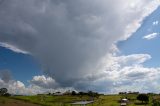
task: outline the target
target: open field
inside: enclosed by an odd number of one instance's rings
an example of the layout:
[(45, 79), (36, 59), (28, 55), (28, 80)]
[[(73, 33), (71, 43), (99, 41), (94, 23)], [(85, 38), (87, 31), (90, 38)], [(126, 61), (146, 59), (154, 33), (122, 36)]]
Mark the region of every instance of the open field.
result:
[[(71, 96), (67, 95), (61, 96), (55, 96), (43, 95), (40, 95), (36, 96), (16, 96), (5, 98), (7, 97), (0, 97), (0, 106), (72, 106), (69, 104), (76, 101), (85, 100), (90, 100), (90, 97), (86, 96), (81, 97), (79, 96)], [(149, 103), (150, 104), (144, 105), (144, 104), (142, 105), (140, 101), (136, 100), (137, 95), (102, 95), (97, 99), (96, 97), (93, 104), (89, 104), (86, 106), (118, 106), (120, 105), (119, 100), (124, 97), (126, 97), (130, 99), (128, 106), (151, 106), (151, 99)], [(19, 104), (20, 105), (15, 105), (15, 104)]]
[(39, 106), (41, 105), (32, 104), (34, 103), (26, 102), (22, 101), (13, 99), (6, 97), (0, 97), (0, 106)]

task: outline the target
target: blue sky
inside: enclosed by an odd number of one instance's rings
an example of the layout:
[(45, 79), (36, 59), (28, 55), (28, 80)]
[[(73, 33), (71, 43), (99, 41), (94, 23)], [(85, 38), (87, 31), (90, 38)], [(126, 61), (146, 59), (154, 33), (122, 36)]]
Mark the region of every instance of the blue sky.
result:
[(0, 47), (0, 70), (10, 70), (10, 71), (12, 75), (13, 79), (19, 80), (23, 82), (28, 85), (28, 81), (30, 78), (31, 80), (33, 76), (37, 75), (41, 75), (42, 73), (40, 66), (35, 60), (32, 56), (24, 54), (18, 53), (16, 53), (10, 50), (3, 47)]
[(149, 34), (155, 33), (160, 33), (159, 27), (160, 29), (160, 24), (154, 25), (153, 26), (153, 22), (158, 21), (160, 21), (160, 6), (158, 9), (154, 11), (154, 12), (144, 19), (140, 28), (134, 33), (133, 34), (130, 38), (125, 41), (118, 42), (118, 48), (121, 50), (120, 55), (139, 54), (143, 53), (146, 54), (150, 54), (152, 58), (144, 63), (145, 66), (148, 67), (158, 67), (160, 66), (159, 61), (160, 60), (159, 51), (160, 39), (160, 35), (158, 34), (158, 36), (150, 40), (143, 39), (143, 37)]
[[(60, 90), (64, 91), (69, 89), (78, 91), (81, 90), (85, 91), (90, 90), (105, 93), (115, 93), (126, 90), (146, 92), (156, 92), (160, 91), (160, 67), (159, 62), (160, 58), (159, 54), (160, 36), (160, 13), (159, 0), (113, 0), (93, 0), (59, 1), (45, 0), (46, 1), (33, 0), (21, 1), (15, 0), (1, 2), (0, 17), (0, 83), (0, 87), (7, 87), (11, 93), (26, 94), (33, 94), (47, 92), (51, 90), (57, 91)], [(1, 72), (5, 70), (9, 70), (13, 78), (6, 82), (4, 79), (8, 77)]]

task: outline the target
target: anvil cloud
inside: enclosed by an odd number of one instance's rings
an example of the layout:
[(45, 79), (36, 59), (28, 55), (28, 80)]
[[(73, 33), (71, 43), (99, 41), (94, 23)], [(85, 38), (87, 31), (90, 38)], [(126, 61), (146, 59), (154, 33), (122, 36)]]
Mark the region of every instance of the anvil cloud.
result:
[(121, 40), (125, 40), (133, 34), (140, 26), (143, 19), (156, 9), (159, 4), (158, 0), (91, 0), (24, 0), (6, 0), (1, 2), (0, 7), (0, 43), (8, 46), (4, 46), (16, 52), (26, 53), (31, 55), (38, 60), (41, 64), (43, 68), (45, 75), (53, 78), (57, 85), (63, 87), (73, 87), (77, 89), (87, 89), (88, 81), (95, 81), (95, 84), (101, 84), (108, 83), (112, 86), (110, 79), (105, 79), (105, 81), (101, 81), (101, 77), (106, 74), (103, 74), (105, 70), (99, 68), (104, 66), (102, 60), (107, 60), (109, 54), (113, 54), (117, 52), (116, 43)]

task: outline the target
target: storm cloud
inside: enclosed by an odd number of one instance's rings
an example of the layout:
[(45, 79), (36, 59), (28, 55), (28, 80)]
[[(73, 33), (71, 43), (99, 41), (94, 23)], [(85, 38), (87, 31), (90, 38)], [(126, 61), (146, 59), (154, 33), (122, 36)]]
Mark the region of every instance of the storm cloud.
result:
[(10, 71), (8, 70), (0, 70), (0, 78), (6, 83), (10, 82), (8, 81), (12, 79), (12, 76)]
[[(13, 50), (15, 46), (16, 50), (13, 51), (20, 50), (17, 52), (27, 53), (31, 55), (38, 60), (41, 64), (43, 68), (45, 74), (54, 79), (60, 86), (64, 87), (68, 87), (72, 86), (78, 88), (85, 88), (86, 82), (94, 81), (100, 78), (96, 74), (100, 75), (105, 71), (97, 68), (102, 65), (100, 61), (107, 57), (106, 55), (109, 53), (115, 52), (114, 48), (117, 45), (115, 45), (118, 41), (127, 39), (134, 32), (135, 32), (140, 25), (140, 22), (153, 11), (156, 9), (159, 4), (158, 0), (115, 0), (24, 0), (4, 0), (0, 5), (0, 41), (3, 45), (7, 45), (7, 48), (11, 49), (9, 46), (10, 44)], [(112, 85), (112, 81), (106, 80), (107, 84)], [(89, 79), (88, 80), (88, 76), (95, 76)], [(79, 84), (77, 87), (77, 81)]]

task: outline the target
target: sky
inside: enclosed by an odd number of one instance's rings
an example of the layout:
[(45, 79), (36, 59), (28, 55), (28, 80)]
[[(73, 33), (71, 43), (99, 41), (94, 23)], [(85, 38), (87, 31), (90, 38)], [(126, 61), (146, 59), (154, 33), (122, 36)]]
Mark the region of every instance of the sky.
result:
[(90, 90), (102, 93), (116, 93), (124, 91), (154, 92), (159, 94), (160, 88), (160, 67), (159, 62), (160, 58), (158, 55), (160, 35), (159, 27), (160, 27), (160, 0), (77, 0), (66, 0), (68, 1), (60, 0), (29, 0), (25, 1), (19, 0), (1, 0), (0, 3), (0, 69), (0, 88), (5, 87), (13, 94), (23, 94), (27, 95), (41, 93), (71, 90), (82, 91), (86, 91)]
[(117, 46), (121, 51), (122, 54), (126, 55), (138, 53), (143, 53), (150, 54), (152, 58), (152, 59), (143, 64), (147, 67), (159, 67), (159, 65), (158, 60), (160, 59), (158, 55), (160, 54), (157, 52), (158, 48), (158, 46), (160, 43), (160, 42), (157, 42), (160, 40), (159, 29), (160, 25), (159, 22), (160, 18), (159, 11), (160, 13), (160, 8), (159, 6), (156, 10), (143, 20), (143, 23), (142, 23), (140, 28), (134, 33), (133, 33), (132, 37), (131, 37), (126, 41), (119, 42)]

